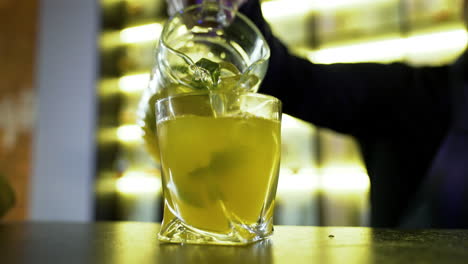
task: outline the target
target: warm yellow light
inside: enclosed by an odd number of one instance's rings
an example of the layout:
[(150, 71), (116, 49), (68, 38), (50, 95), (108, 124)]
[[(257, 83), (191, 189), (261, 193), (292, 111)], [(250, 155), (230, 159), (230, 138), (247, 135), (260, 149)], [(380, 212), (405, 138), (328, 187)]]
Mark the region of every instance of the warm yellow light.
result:
[(116, 139), (116, 132), (115, 128), (111, 128), (107, 127), (105, 128), (101, 128), (98, 130), (98, 134), (97, 136), (99, 143), (106, 144), (112, 142), (114, 142)]
[(161, 191), (161, 184), (160, 179), (150, 174), (144, 172), (136, 171), (129, 171), (124, 174), (124, 176), (118, 179), (116, 183), (116, 188), (118, 192), (126, 194), (140, 194), (149, 193), (156, 194)]
[(463, 28), (458, 28), (460, 29), (456, 29), (439, 32), (434, 32), (414, 35), (407, 38), (405, 44), (407, 48), (407, 54), (420, 54), (422, 55), (429, 54), (436, 52), (438, 53), (447, 52), (461, 51), (467, 46), (468, 40), (467, 31)]
[(396, 0), (329, 0), (325, 1), (321, 0), (314, 0), (315, 8), (315, 9), (320, 10), (333, 10), (349, 8), (358, 8), (363, 6), (374, 5), (381, 5), (387, 3), (396, 2)]
[(335, 168), (325, 168), (322, 172), (321, 182), (320, 185), (322, 190), (326, 190), (353, 191), (367, 191), (370, 187), (370, 183), (369, 178), (366, 172), (362, 169), (357, 167), (355, 168), (347, 168), (345, 167), (341, 168), (337, 167)]
[(118, 140), (125, 142), (133, 142), (140, 141), (142, 136), (142, 132), (140, 127), (137, 125), (124, 125), (119, 127), (118, 127), (116, 132)]
[(142, 73), (144, 74), (140, 74), (128, 75), (124, 76), (119, 79), (119, 89), (124, 92), (127, 93), (135, 93), (143, 90), (148, 86), (150, 75), (147, 73)]
[(302, 15), (312, 10), (313, 8), (313, 1), (293, 0), (277, 0), (275, 1), (269, 1), (262, 3), (261, 8), (262, 6), (262, 11), (265, 17), (270, 20), (272, 19), (276, 19), (295, 16)]
[(121, 0), (100, 0), (101, 4), (111, 4), (121, 2)]
[(454, 54), (463, 50), (468, 42), (468, 37), (465, 29), (458, 28), (437, 32), (415, 34), (406, 38), (399, 37), (395, 37), (382, 40), (372, 40), (361, 43), (350, 44), (348, 43), (326, 47), (313, 51), (309, 52), (308, 57), (312, 62), (324, 64), (339, 63), (374, 62), (385, 62), (400, 61), (408, 57), (415, 57), (419, 55), (429, 56), (436, 53), (437, 57)]
[(311, 130), (313, 130), (314, 129), (312, 125), (302, 120), (291, 116), (286, 114), (282, 114), (281, 123), (282, 128), (285, 129), (304, 129), (305, 127)]
[(120, 44), (121, 42), (119, 31), (106, 31), (102, 33), (100, 37), (100, 45), (104, 48), (109, 48)]
[(278, 186), (278, 193), (281, 194), (294, 192), (298, 192), (302, 193), (307, 192), (312, 192), (317, 190), (328, 191), (350, 191), (365, 192), (369, 190), (370, 186), (369, 178), (364, 169), (359, 166), (348, 166), (344, 167), (330, 167), (319, 171), (313, 168), (306, 168), (300, 169), (297, 173), (287, 168), (283, 168), (280, 170), (280, 174)]
[(363, 43), (352, 44), (348, 44), (320, 49), (310, 53), (308, 57), (312, 62), (326, 64), (336, 63), (373, 62), (385, 62), (401, 60), (404, 56), (404, 44), (400, 38), (390, 38), (390, 39), (371, 41)]
[(280, 175), (278, 185), (278, 193), (280, 194), (285, 193), (298, 192), (302, 193), (307, 192), (311, 192), (317, 190), (319, 182), (318, 181), (318, 176), (316, 170), (312, 168), (306, 168), (302, 169), (297, 172), (292, 172), (294, 171), (284, 168), (280, 169)]
[(361, 6), (380, 4), (394, 2), (397, 0), (325, 0), (275, 0), (273, 1), (267, 1), (262, 4), (262, 11), (266, 18), (270, 20), (273, 19), (283, 18), (295, 16), (302, 15), (306, 14), (307, 12), (316, 11), (335, 10), (347, 8), (358, 8)]
[(123, 43), (138, 43), (152, 41), (156, 41), (159, 37), (161, 33), (163, 28), (162, 24), (157, 23), (150, 24), (123, 29), (120, 33), (120, 38)]

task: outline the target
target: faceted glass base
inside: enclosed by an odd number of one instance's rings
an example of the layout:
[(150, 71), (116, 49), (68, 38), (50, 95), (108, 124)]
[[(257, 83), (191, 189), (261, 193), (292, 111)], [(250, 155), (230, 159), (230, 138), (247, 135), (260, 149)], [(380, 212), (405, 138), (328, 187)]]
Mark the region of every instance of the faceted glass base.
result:
[(268, 238), (273, 233), (273, 227), (272, 220), (258, 224), (252, 225), (247, 225), (231, 223), (231, 229), (229, 233), (222, 233), (209, 232), (189, 226), (176, 217), (175, 217), (168, 221), (163, 221), (158, 237), (161, 242), (174, 243), (201, 244), (226, 245), (244, 245)]

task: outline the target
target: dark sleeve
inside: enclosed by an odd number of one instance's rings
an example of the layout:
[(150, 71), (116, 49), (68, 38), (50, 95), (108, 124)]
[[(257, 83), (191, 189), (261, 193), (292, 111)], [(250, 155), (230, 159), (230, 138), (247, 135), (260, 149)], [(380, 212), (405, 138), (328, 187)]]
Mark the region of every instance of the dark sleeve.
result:
[(364, 136), (368, 134), (393, 133), (416, 126), (423, 126), (434, 120), (448, 118), (448, 67), (437, 67), (415, 68), (400, 63), (388, 64), (367, 63), (349, 64), (334, 64), (330, 65), (314, 64), (306, 60), (290, 55), (286, 47), (274, 36), (262, 16), (259, 2), (255, 0), (249, 0), (240, 10), (255, 22), (264, 35), (271, 49), (269, 69), (259, 91), (279, 98), (283, 103), (283, 111), (287, 113), (320, 126), (356, 136)]

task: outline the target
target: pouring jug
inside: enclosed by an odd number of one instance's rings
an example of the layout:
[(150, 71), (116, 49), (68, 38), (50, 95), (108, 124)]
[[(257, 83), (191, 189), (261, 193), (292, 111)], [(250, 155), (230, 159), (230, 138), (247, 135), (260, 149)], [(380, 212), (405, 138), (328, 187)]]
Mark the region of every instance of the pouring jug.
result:
[(156, 137), (156, 128), (155, 105), (156, 101), (172, 95), (194, 92), (205, 90), (216, 91), (256, 92), (267, 71), (270, 50), (266, 41), (256, 26), (246, 17), (239, 12), (233, 17), (227, 15), (235, 12), (228, 7), (212, 2), (206, 2), (202, 4), (190, 6), (170, 17), (165, 24), (159, 41), (149, 84), (143, 93), (139, 106), (139, 124), (142, 128), (144, 141), (147, 149), (154, 159), (159, 163), (159, 149)]

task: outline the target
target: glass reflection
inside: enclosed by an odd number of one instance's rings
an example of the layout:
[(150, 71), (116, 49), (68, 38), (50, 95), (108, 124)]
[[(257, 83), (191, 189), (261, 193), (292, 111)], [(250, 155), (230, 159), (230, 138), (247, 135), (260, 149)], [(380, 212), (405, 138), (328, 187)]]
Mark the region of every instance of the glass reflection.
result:
[(251, 263), (260, 264), (273, 264), (272, 249), (272, 242), (269, 240), (266, 240), (245, 246), (220, 246), (179, 244), (161, 244), (159, 247), (159, 256), (158, 263), (170, 263), (174, 264), (185, 263), (201, 263), (208, 264), (212, 263), (233, 264), (242, 263), (247, 264)]

